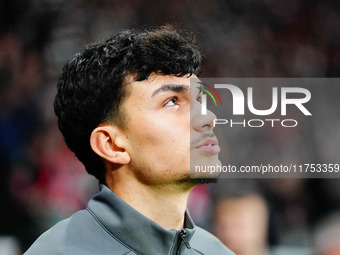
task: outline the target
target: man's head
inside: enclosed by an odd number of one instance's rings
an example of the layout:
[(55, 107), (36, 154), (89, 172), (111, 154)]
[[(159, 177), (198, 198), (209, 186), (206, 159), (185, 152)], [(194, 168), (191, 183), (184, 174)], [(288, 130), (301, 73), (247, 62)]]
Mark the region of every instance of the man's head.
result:
[[(58, 117), (58, 123), (67, 144), (85, 166), (88, 172), (98, 178), (101, 182), (105, 182), (105, 172), (109, 166), (111, 170), (121, 165), (129, 164), (135, 169), (143, 169), (143, 175), (139, 178), (148, 178), (152, 181), (152, 172), (148, 177), (147, 173), (151, 168), (164, 177), (174, 167), (184, 166), (189, 160), (185, 161), (184, 156), (188, 158), (190, 152), (185, 148), (184, 143), (189, 144), (190, 128), (189, 115), (190, 103), (190, 83), (188, 77), (197, 75), (200, 71), (201, 55), (192, 35), (181, 35), (171, 27), (163, 27), (153, 30), (126, 30), (107, 40), (88, 47), (83, 51), (75, 55), (65, 66), (58, 82), (58, 91), (55, 101), (55, 111)], [(157, 168), (168, 165), (161, 170)], [(172, 165), (175, 160), (179, 163)], [(133, 173), (138, 176), (141, 172)]]

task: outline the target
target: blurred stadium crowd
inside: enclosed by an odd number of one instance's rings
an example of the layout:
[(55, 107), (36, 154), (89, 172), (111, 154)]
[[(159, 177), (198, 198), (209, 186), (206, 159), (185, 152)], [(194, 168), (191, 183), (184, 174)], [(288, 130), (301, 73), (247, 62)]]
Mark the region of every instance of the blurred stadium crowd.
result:
[[(162, 25), (166, 23), (178, 24), (197, 32), (201, 48), (205, 56), (202, 77), (340, 77), (340, 6), (338, 1), (294, 0), (258, 0), (204, 1), (184, 0), (180, 1), (80, 0), (71, 1), (61, 0), (1, 0), (0, 5), (0, 192), (0, 255), (14, 255), (23, 253), (39, 235), (53, 224), (85, 206), (89, 198), (97, 189), (96, 181), (87, 175), (83, 167), (65, 145), (57, 127), (52, 105), (55, 93), (56, 80), (65, 61), (87, 44), (116, 33), (123, 28)], [(294, 179), (234, 180), (230, 179), (213, 186), (199, 186), (191, 193), (188, 207), (195, 221), (218, 235), (221, 240), (239, 255), (282, 254), (316, 254), (321, 255), (340, 254), (340, 179)], [(330, 156), (337, 159), (340, 149), (340, 130), (328, 132), (326, 127), (313, 130), (313, 136), (319, 149), (309, 148), (315, 158), (321, 159)], [(266, 137), (278, 147), (286, 146), (292, 134), (274, 132)], [(330, 109), (337, 117), (340, 110)], [(258, 150), (258, 157), (267, 157)], [(340, 124), (336, 118), (334, 124)], [(237, 137), (233, 139), (248, 139)]]

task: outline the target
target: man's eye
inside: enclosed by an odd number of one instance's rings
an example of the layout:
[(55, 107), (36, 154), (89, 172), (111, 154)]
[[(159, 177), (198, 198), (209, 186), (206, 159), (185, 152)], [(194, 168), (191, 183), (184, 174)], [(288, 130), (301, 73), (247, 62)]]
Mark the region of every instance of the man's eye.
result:
[(173, 97), (165, 103), (164, 106), (171, 106), (178, 105), (178, 98), (177, 97)]

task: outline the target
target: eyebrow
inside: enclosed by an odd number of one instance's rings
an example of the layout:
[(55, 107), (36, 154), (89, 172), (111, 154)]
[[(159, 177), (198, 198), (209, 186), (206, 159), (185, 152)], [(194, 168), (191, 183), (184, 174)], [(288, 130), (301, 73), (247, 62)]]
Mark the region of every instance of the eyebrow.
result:
[(162, 92), (171, 91), (181, 93), (186, 92), (190, 90), (190, 86), (186, 85), (176, 84), (166, 84), (158, 88), (153, 92), (152, 97)]

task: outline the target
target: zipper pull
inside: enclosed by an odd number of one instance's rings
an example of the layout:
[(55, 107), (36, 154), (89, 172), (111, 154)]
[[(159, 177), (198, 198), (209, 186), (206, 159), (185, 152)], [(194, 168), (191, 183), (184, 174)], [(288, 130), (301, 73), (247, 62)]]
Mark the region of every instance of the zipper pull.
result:
[(187, 232), (186, 229), (182, 229), (180, 235), (181, 238), (184, 243), (188, 249), (191, 249), (191, 247), (189, 243), (186, 239)]

